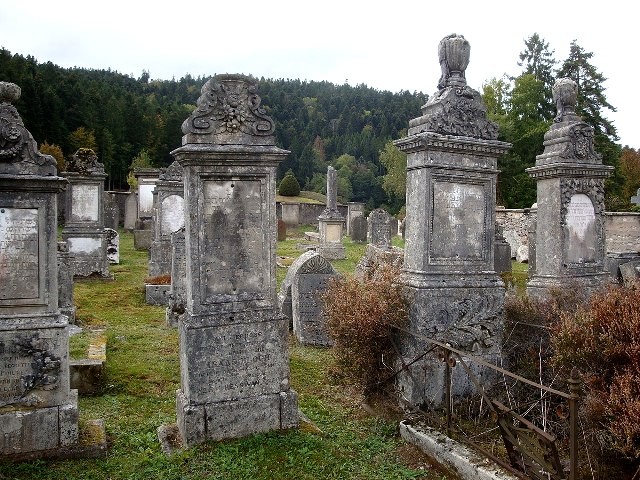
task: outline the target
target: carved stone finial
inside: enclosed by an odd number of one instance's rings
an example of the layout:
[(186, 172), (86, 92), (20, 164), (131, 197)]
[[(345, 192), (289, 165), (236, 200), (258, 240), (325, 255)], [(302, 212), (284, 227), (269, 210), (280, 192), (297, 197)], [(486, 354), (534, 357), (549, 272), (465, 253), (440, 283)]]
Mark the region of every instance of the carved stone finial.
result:
[(159, 176), (159, 180), (163, 181), (182, 182), (183, 180), (183, 168), (178, 161), (174, 161), (165, 169), (161, 172)]
[(578, 121), (580, 120), (575, 111), (577, 101), (578, 87), (576, 82), (569, 78), (560, 78), (555, 83), (552, 90), (553, 94), (553, 99), (556, 105), (557, 114), (553, 122), (572, 121)]
[(21, 175), (38, 175), (47, 176), (56, 174), (56, 160), (51, 156), (42, 154), (38, 151), (37, 144), (30, 133), (25, 127), (17, 109), (11, 104), (20, 98), (21, 90), (18, 85), (7, 82), (0, 82), (0, 174)]
[(0, 103), (7, 103), (12, 104), (16, 102), (20, 98), (21, 94), (21, 90), (19, 86), (13, 83), (7, 82), (0, 82)]
[(67, 164), (66, 172), (74, 172), (83, 175), (100, 174), (104, 174), (104, 165), (98, 161), (98, 158), (96, 154), (92, 149), (86, 148), (79, 148)]
[(242, 75), (218, 75), (205, 83), (201, 90), (201, 95), (197, 102), (197, 108), (187, 120), (182, 124), (183, 138), (183, 144), (192, 143), (230, 144), (276, 145), (273, 137), (274, 123), (260, 104), (261, 100), (257, 93), (256, 83), (250, 78)]
[(438, 83), (438, 89), (441, 90), (449, 86), (458, 87), (463, 87), (467, 85), (465, 71), (468, 65), (470, 57), (470, 43), (462, 36), (454, 33), (445, 37), (439, 42), (438, 49), (438, 55), (441, 68), (442, 74)]

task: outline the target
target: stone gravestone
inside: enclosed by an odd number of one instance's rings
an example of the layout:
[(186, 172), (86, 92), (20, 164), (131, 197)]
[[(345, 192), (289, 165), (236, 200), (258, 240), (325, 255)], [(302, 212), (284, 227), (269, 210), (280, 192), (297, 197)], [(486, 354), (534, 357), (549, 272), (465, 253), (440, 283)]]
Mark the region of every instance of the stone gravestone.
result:
[(154, 191), (160, 175), (161, 170), (156, 168), (135, 168), (134, 175), (138, 182), (137, 195), (137, 214), (134, 231), (134, 248), (138, 250), (149, 250), (153, 236)]
[(640, 205), (640, 189), (638, 189), (636, 193), (636, 195), (631, 197), (630, 202), (631, 203), (635, 205)]
[(293, 277), (291, 289), (292, 305), (293, 331), (297, 339), (301, 344), (319, 346), (331, 346), (333, 342), (329, 336), (326, 318), (323, 313), (323, 304), (321, 296), (327, 289), (329, 281), (337, 275), (331, 264), (327, 260), (317, 253), (313, 252), (313, 254), (297, 267), (293, 273)]
[(530, 296), (545, 297), (551, 287), (565, 288), (569, 285), (574, 285), (589, 292), (599, 288), (611, 280), (605, 266), (605, 227), (604, 182), (615, 167), (602, 165), (601, 156), (595, 152), (593, 140), (594, 133), (592, 128), (580, 119), (575, 112), (578, 88), (573, 80), (564, 78), (556, 81), (553, 88), (553, 94), (558, 110), (554, 123), (544, 137), (544, 152), (536, 157), (536, 165), (526, 170), (537, 183), (537, 214), (535, 242), (535, 273), (528, 283), (527, 291)]
[(286, 316), (289, 322), (289, 329), (293, 329), (292, 297), (292, 285), (295, 274), (303, 263), (304, 263), (318, 253), (313, 250), (308, 250), (297, 258), (289, 267), (286, 275), (281, 285), (278, 297), (278, 305), (280, 313)]
[(352, 220), (351, 225), (351, 238), (353, 242), (363, 243), (367, 242), (368, 232), (368, 223), (367, 219), (363, 216), (357, 216)]
[(346, 234), (351, 236), (351, 226), (354, 219), (359, 217), (363, 217), (365, 212), (365, 204), (361, 202), (348, 202), (347, 211), (347, 216), (346, 221), (347, 229)]
[(106, 235), (104, 229), (103, 184), (106, 177), (103, 164), (98, 162), (98, 158), (93, 150), (85, 148), (79, 148), (67, 164), (67, 171), (62, 173), (69, 181), (66, 198), (66, 214), (62, 237), (68, 244), (72, 259), (72, 267), (75, 277), (84, 277), (95, 276), (105, 278), (110, 278), (106, 253)]
[(103, 192), (104, 218), (104, 225), (106, 228), (117, 229), (119, 225), (120, 215), (120, 208), (115, 197), (112, 193), (108, 192)]
[(261, 105), (254, 81), (241, 75), (218, 75), (204, 84), (195, 111), (182, 125), (183, 137), (182, 146), (171, 153), (184, 169), (185, 195), (186, 312), (178, 319), (181, 374), (181, 387), (177, 394), (177, 424), (182, 443), (188, 446), (204, 441), (240, 437), (258, 432), (295, 427), (298, 423), (297, 394), (290, 388), (287, 320), (278, 311), (275, 292), (276, 214), (275, 193), (277, 165), (290, 153), (275, 146), (274, 124)]
[(127, 197), (125, 201), (125, 209), (124, 226), (125, 230), (130, 232), (134, 230), (136, 225), (137, 213), (137, 200), (135, 192), (130, 192)]
[(107, 239), (107, 259), (110, 264), (119, 264), (119, 234), (116, 230), (109, 228), (105, 228), (105, 231)]
[(57, 247), (58, 284), (58, 304), (61, 314), (66, 315), (70, 324), (75, 323), (76, 308), (74, 304), (73, 275), (73, 271), (71, 265), (71, 257), (66, 242), (58, 242)]
[(178, 318), (185, 312), (186, 300), (186, 264), (185, 241), (185, 230), (184, 227), (170, 234), (172, 251), (171, 260), (171, 281), (169, 295), (169, 303), (166, 309), (166, 320), (168, 325), (174, 327), (178, 325)]
[(379, 208), (372, 211), (367, 219), (368, 225), (368, 238), (370, 243), (380, 248), (390, 248), (392, 235), (392, 217), (384, 210)]
[(0, 82), (0, 209), (0, 358), (0, 459), (15, 459), (54, 455), (77, 444), (78, 428), (77, 390), (70, 390), (68, 356), (68, 320), (59, 313), (58, 298), (56, 194), (65, 188), (67, 181), (56, 175), (56, 162), (53, 157), (39, 153), (36, 142), (24, 125), (18, 112), (12, 104), (20, 98), (20, 88), (13, 83)]
[[(497, 178), (497, 158), (508, 151), (510, 144), (498, 141), (498, 126), (487, 119), (486, 110), (479, 93), (466, 85), (465, 72), (469, 59), (470, 45), (463, 36), (453, 34), (444, 38), (437, 46), (442, 72), (437, 91), (422, 108), (422, 116), (410, 121), (408, 136), (393, 143), (407, 155), (407, 194), (403, 280), (411, 299), (408, 324), (409, 333), (399, 338), (403, 362), (410, 366), (397, 376), (397, 387), (404, 402), (410, 407), (429, 402), (437, 405), (444, 401), (445, 368), (435, 353), (424, 354), (432, 347), (425, 337), (448, 343), (489, 361), (495, 360), (500, 353), (503, 305), (505, 291), (503, 282), (494, 270), (495, 189)], [(457, 396), (471, 392), (473, 388), (465, 369), (455, 368), (452, 375), (453, 394)], [(481, 376), (487, 372), (477, 365), (475, 372)]]
[(319, 224), (319, 243), (318, 252), (324, 257), (330, 259), (345, 259), (345, 248), (342, 244), (342, 234), (344, 222), (344, 218), (337, 208), (337, 171), (329, 165), (327, 173), (327, 200), (326, 207), (322, 213), (318, 218)]
[(155, 207), (153, 219), (153, 238), (149, 252), (149, 277), (169, 274), (171, 269), (171, 243), (170, 234), (184, 227), (184, 193), (183, 170), (179, 163), (174, 161), (168, 168), (160, 173), (159, 178), (155, 185)]
[(503, 235), (503, 228), (496, 223), (495, 229), (494, 260), (494, 270), (499, 274), (507, 272), (512, 272), (511, 253), (511, 246), (505, 239)]

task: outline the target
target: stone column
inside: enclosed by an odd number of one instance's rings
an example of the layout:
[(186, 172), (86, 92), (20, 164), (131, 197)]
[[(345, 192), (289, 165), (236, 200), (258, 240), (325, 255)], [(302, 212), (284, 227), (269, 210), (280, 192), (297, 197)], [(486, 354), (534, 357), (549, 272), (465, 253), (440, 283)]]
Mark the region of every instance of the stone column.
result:
[(65, 189), (67, 181), (56, 174), (56, 162), (53, 157), (39, 153), (36, 143), (13, 105), (20, 97), (20, 88), (14, 84), (0, 81), (0, 207), (0, 459), (15, 459), (54, 455), (58, 451), (71, 448), (78, 440), (77, 390), (70, 390), (68, 356), (68, 320), (60, 312), (58, 305), (57, 233), (57, 194)]
[(572, 286), (589, 291), (596, 290), (611, 279), (605, 267), (605, 226), (604, 181), (613, 171), (614, 167), (602, 165), (601, 156), (594, 151), (593, 129), (576, 115), (577, 84), (568, 78), (556, 80), (552, 93), (558, 109), (554, 123), (544, 137), (544, 152), (536, 157), (536, 165), (526, 170), (537, 182), (537, 218), (535, 240), (535, 273), (527, 285), (527, 293), (536, 296), (545, 296), (549, 288), (566, 288)]
[(177, 394), (177, 425), (184, 444), (188, 446), (204, 441), (245, 436), (257, 432), (294, 427), (298, 425), (297, 394), (290, 388), (288, 356), (288, 321), (278, 310), (275, 292), (276, 215), (275, 190), (277, 165), (290, 153), (275, 146), (273, 122), (261, 106), (255, 83), (250, 78), (238, 75), (219, 75), (204, 84), (195, 112), (183, 123), (183, 143), (171, 153), (184, 169), (185, 193), (186, 311), (178, 320), (181, 368), (181, 387)]
[(71, 258), (71, 263), (74, 276), (81, 277), (95, 276), (109, 278), (108, 262), (106, 254), (106, 235), (104, 229), (104, 181), (107, 176), (104, 172), (104, 165), (98, 162), (97, 156), (93, 150), (81, 147), (72, 157), (71, 161), (67, 163), (67, 170), (61, 174), (70, 181), (66, 196), (66, 208), (65, 223), (62, 233), (63, 240), (67, 242)]
[[(402, 275), (411, 299), (408, 330), (412, 333), (400, 337), (403, 360), (408, 364), (432, 347), (423, 336), (447, 343), (488, 360), (496, 357), (500, 350), (504, 286), (494, 267), (495, 190), (497, 175), (497, 158), (509, 150), (510, 144), (497, 141), (498, 127), (486, 118), (486, 110), (479, 93), (466, 85), (464, 73), (469, 57), (469, 44), (462, 36), (452, 35), (440, 41), (439, 52), (443, 73), (437, 91), (422, 109), (424, 115), (410, 121), (408, 136), (395, 142), (399, 149), (407, 154), (407, 189), (405, 262)], [(443, 400), (444, 366), (433, 352), (414, 363), (398, 376), (398, 386), (405, 404), (414, 406), (429, 402), (440, 404)], [(472, 389), (468, 376), (460, 367), (453, 372), (454, 394), (464, 394)]]
[(171, 241), (170, 234), (184, 227), (184, 194), (183, 167), (175, 160), (168, 168), (161, 173), (155, 186), (154, 195), (156, 203), (153, 226), (153, 238), (149, 252), (149, 276), (154, 277), (160, 275), (170, 274), (171, 268)]
[(330, 165), (327, 172), (327, 195), (326, 208), (318, 218), (320, 238), (318, 252), (324, 257), (328, 259), (345, 259), (345, 248), (342, 244), (342, 234), (344, 222), (344, 218), (337, 208), (337, 171)]

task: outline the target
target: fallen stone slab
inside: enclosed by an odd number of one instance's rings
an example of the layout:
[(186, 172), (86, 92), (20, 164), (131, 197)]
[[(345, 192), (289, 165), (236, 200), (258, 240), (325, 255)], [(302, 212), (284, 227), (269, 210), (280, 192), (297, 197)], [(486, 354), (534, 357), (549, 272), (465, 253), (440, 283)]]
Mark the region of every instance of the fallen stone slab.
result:
[(416, 446), (435, 461), (446, 469), (455, 472), (462, 480), (517, 480), (517, 478), (485, 457), (453, 440), (435, 429), (423, 426), (417, 427), (405, 421), (401, 421), (399, 426), (401, 437), (406, 441)]

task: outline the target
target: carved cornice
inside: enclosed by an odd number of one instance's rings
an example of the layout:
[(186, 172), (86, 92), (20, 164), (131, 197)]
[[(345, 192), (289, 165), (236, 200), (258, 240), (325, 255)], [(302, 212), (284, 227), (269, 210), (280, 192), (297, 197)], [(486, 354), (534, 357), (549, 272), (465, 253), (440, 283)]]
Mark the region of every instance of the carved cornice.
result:
[(606, 178), (612, 174), (614, 167), (605, 165), (582, 164), (568, 163), (557, 163), (553, 164), (532, 167), (525, 170), (532, 178), (539, 179), (561, 177), (579, 177), (602, 178)]
[(476, 138), (446, 135), (442, 135), (432, 132), (419, 133), (394, 141), (398, 149), (406, 153), (412, 153), (427, 149), (434, 149), (454, 153), (469, 153), (479, 156), (486, 156), (495, 157), (503, 155), (511, 148), (511, 144), (495, 140), (481, 140)]

